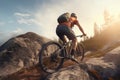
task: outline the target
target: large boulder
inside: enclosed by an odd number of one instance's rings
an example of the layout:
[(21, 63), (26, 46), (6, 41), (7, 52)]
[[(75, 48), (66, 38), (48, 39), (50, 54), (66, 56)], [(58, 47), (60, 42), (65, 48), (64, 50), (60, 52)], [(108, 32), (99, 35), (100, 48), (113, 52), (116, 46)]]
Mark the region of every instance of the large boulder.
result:
[(88, 59), (85, 63), (80, 63), (79, 65), (75, 65), (65, 68), (62, 69), (57, 72), (54, 73), (50, 75), (45, 79), (48, 80), (120, 80), (120, 76), (119, 78), (120, 74), (120, 46), (112, 50), (105, 54), (106, 55), (98, 58), (92, 58)]
[(9, 74), (11, 74), (18, 71), (19, 70), (23, 68), (27, 68), (34, 65), (38, 63), (38, 54), (41, 48), (42, 44), (46, 43), (46, 42), (50, 41), (50, 40), (44, 37), (38, 35), (32, 32), (28, 32), (28, 33), (20, 35), (16, 37), (12, 38), (5, 43), (0, 47), (0, 76), (5, 76)]
[[(62, 69), (57, 72), (54, 73), (48, 76), (45, 80), (91, 80), (91, 79), (88, 73), (82, 68), (81, 67), (80, 65), (72, 65), (74, 66), (70, 66)], [(86, 67), (86, 65), (85, 64), (80, 64), (84, 66), (82, 67)]]
[(119, 80), (120, 79), (119, 74), (120, 76), (120, 46), (118, 46), (118, 47), (112, 50), (107, 53), (102, 57), (96, 58), (92, 58), (90, 59), (85, 63), (95, 65), (93, 66), (92, 67), (91, 69), (93, 69), (97, 71), (101, 77), (105, 79), (108, 78), (113, 78), (115, 80)]

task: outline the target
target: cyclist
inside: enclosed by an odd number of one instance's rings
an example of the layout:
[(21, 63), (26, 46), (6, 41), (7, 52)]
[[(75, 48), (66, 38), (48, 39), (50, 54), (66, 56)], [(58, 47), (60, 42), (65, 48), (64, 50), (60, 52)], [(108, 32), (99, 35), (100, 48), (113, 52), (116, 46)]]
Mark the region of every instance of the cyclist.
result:
[(74, 54), (76, 50), (77, 44), (77, 40), (73, 30), (71, 29), (75, 26), (73, 25), (77, 25), (79, 29), (83, 34), (85, 37), (86, 35), (84, 32), (84, 31), (80, 25), (78, 19), (77, 21), (77, 17), (75, 13), (71, 13), (71, 14), (67, 12), (65, 13), (64, 13), (58, 17), (57, 22), (58, 20), (58, 24), (56, 29), (56, 33), (59, 38), (64, 42), (62, 43), (66, 43), (66, 38), (65, 37), (66, 35), (68, 39), (71, 40), (72, 40), (72, 47), (71, 54), (73, 58), (74, 56)]

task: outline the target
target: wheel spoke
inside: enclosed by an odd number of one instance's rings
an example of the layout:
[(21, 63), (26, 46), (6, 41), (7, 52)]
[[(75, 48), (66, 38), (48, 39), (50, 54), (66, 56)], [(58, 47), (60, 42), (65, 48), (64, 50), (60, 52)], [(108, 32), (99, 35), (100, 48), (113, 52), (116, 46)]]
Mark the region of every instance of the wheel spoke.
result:
[(58, 57), (58, 55), (61, 53), (61, 49), (60, 51), (61, 47), (58, 43), (54, 42), (49, 42), (45, 44), (40, 53), (39, 59), (41, 67), (45, 72), (49, 72), (50, 73), (56, 71), (56, 69), (60, 68), (62, 66), (63, 62), (63, 58)]

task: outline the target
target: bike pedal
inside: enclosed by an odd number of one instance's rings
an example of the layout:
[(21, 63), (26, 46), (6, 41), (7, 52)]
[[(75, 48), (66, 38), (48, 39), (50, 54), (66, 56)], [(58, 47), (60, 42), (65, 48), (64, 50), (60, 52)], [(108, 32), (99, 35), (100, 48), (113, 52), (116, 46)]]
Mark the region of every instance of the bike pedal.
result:
[(73, 54), (70, 59), (73, 61), (76, 61), (74, 62), (78, 63), (78, 61)]
[(71, 60), (79, 64), (78, 60), (76, 58), (74, 59), (72, 58)]

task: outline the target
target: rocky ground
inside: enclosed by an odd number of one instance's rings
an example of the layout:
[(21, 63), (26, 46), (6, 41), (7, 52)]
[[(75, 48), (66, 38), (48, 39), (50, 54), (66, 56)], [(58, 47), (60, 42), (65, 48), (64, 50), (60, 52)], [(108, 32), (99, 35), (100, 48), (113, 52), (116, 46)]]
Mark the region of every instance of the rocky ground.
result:
[[(113, 44), (110, 45), (98, 51), (89, 53), (85, 58), (84, 61), (79, 64), (79, 65), (69, 60), (65, 61), (62, 68), (58, 71), (52, 74), (49, 74), (42, 71), (38, 63), (38, 52), (41, 47), (42, 44), (47, 42), (50, 39), (46, 39), (35, 34), (30, 32), (23, 35), (21, 35), (11, 39), (10, 40), (0, 47), (0, 80), (120, 80), (120, 76), (119, 78), (120, 72), (120, 43), (118, 42), (113, 45)], [(36, 45), (38, 46), (35, 46)]]

